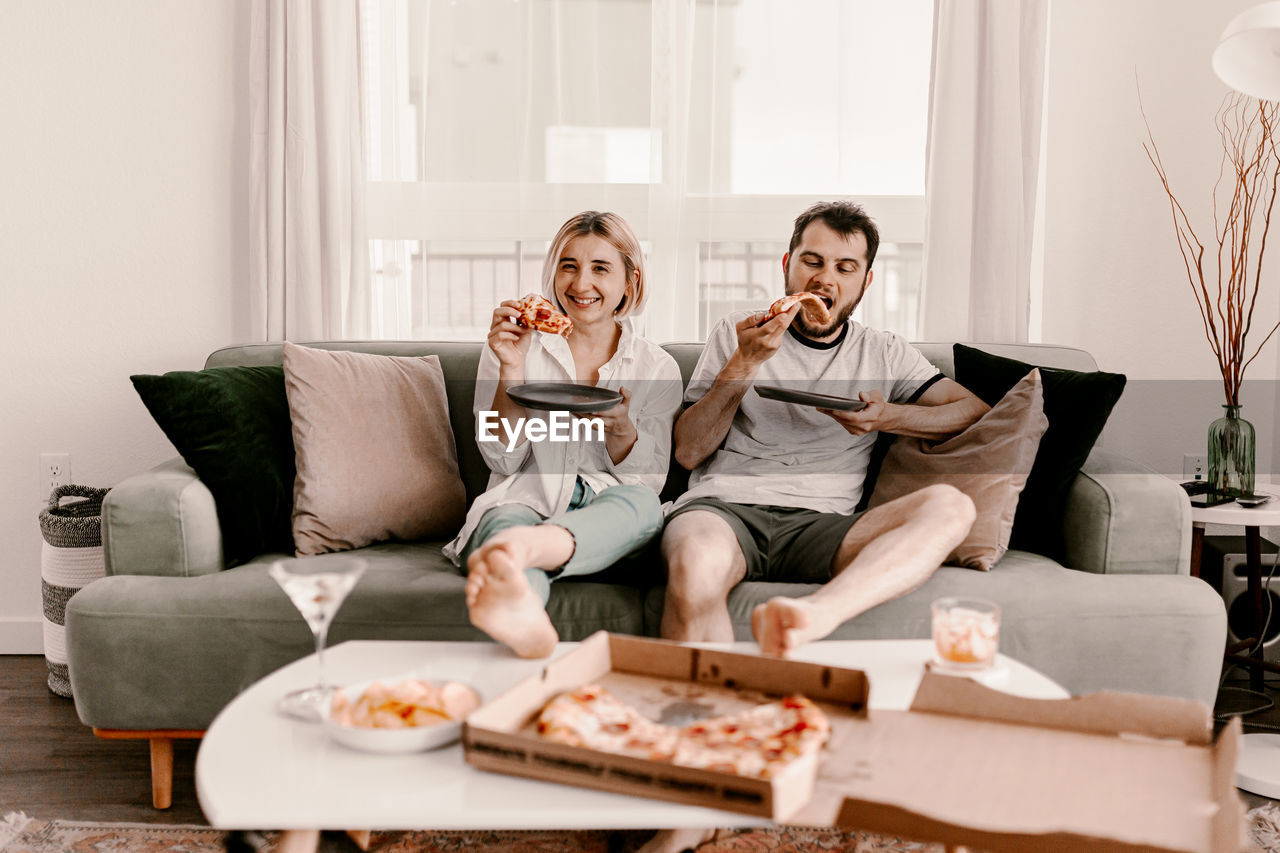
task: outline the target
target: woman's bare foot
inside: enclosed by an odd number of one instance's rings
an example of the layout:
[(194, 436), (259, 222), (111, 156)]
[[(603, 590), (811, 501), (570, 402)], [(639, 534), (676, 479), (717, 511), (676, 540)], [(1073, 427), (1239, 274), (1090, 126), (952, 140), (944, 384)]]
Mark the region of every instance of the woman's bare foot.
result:
[(827, 636), (836, 626), (827, 624), (825, 614), (820, 607), (803, 599), (778, 596), (754, 607), (751, 618), (753, 635), (764, 654), (786, 656), (807, 643)]
[(558, 641), (558, 634), (548, 618), (542, 601), (530, 586), (524, 572), (528, 568), (562, 565), (572, 554), (573, 539), (566, 529), (554, 525), (510, 527), (497, 533), (469, 556), (466, 598), (471, 623), (511, 648), (521, 657), (536, 658), (549, 656)]

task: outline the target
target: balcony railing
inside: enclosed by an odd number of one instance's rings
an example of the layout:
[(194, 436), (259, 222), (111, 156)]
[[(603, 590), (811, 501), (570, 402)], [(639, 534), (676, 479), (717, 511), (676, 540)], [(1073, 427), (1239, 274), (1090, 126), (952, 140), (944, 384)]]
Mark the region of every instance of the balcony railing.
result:
[[(434, 247), (427, 241), (371, 240), (374, 337), (383, 338), (482, 340), (487, 334), (493, 309), (501, 301), (539, 290), (545, 245), (516, 242), (478, 246), (473, 252), (458, 246)], [(699, 246), (698, 333), (703, 340), (718, 319), (733, 311), (762, 309), (784, 292), (781, 260), (787, 245), (768, 242), (707, 242)], [(894, 331), (912, 340), (917, 337), (922, 253), (920, 244), (881, 244), (874, 268), (873, 283), (853, 317), (868, 326)], [(510, 250), (495, 250), (495, 245), (510, 246)]]

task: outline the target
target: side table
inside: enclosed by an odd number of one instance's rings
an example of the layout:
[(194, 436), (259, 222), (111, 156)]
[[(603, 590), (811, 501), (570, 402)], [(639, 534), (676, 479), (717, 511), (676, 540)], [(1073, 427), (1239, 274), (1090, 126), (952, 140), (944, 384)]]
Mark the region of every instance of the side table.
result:
[[(1280, 487), (1271, 484), (1255, 487), (1256, 493), (1272, 495), (1272, 500), (1258, 507), (1246, 508), (1232, 502), (1206, 508), (1192, 507), (1192, 533), (1191, 574), (1198, 577), (1206, 524), (1216, 524), (1244, 527), (1246, 543), (1247, 590), (1252, 606), (1253, 620), (1248, 632), (1253, 636), (1227, 647), (1224, 658), (1227, 662), (1242, 664), (1250, 670), (1250, 689), (1262, 693), (1265, 671), (1280, 672), (1280, 666), (1264, 661), (1262, 636), (1265, 613), (1262, 585), (1261, 526), (1280, 526)], [(1273, 798), (1280, 797), (1280, 734), (1250, 733), (1242, 736), (1236, 770), (1236, 786), (1242, 789)], [(1246, 655), (1239, 653), (1251, 646), (1251, 651)], [(1271, 616), (1280, 620), (1280, 612)]]
[[(1280, 488), (1275, 483), (1255, 487), (1257, 493), (1271, 495), (1273, 500), (1258, 507), (1246, 508), (1233, 502), (1205, 508), (1192, 506), (1192, 533), (1191, 574), (1198, 578), (1206, 524), (1217, 524), (1244, 528), (1246, 541), (1247, 591), (1252, 606), (1253, 618), (1250, 632), (1253, 636), (1229, 647), (1225, 657), (1228, 662), (1245, 665), (1249, 670), (1251, 689), (1262, 692), (1264, 671), (1280, 672), (1280, 666), (1265, 662), (1263, 654), (1263, 645), (1260, 639), (1265, 613), (1262, 585), (1261, 526), (1280, 526)], [(1251, 651), (1246, 655), (1239, 653), (1251, 646)], [(1280, 620), (1280, 612), (1272, 616)]]

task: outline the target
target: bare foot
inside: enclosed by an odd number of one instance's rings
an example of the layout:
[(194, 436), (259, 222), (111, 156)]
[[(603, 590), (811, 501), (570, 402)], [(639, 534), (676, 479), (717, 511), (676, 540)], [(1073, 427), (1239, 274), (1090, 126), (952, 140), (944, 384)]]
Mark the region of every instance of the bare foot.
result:
[(659, 830), (656, 835), (639, 848), (635, 853), (680, 853), (687, 850), (695, 850), (699, 846), (715, 837), (717, 830), (713, 829), (696, 829), (684, 828), (678, 829)]
[(546, 657), (553, 651), (559, 636), (547, 615), (540, 597), (533, 591), (524, 573), (525, 569), (532, 567), (540, 552), (537, 543), (528, 535), (528, 531), (539, 531), (535, 526), (504, 529), (468, 557), (468, 577), (466, 585), (466, 599), (472, 624), (511, 648), (521, 657), (530, 658)]
[(786, 656), (805, 644), (826, 636), (833, 630), (835, 626), (828, 626), (819, 607), (802, 599), (777, 596), (754, 608), (751, 616), (752, 632), (763, 653), (778, 656)]

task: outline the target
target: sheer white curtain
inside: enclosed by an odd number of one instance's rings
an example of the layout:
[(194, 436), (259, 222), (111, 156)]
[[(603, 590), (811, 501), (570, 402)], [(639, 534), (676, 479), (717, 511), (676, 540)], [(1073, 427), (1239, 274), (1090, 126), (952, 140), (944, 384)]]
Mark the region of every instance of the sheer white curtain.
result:
[(780, 262), (796, 215), (815, 200), (852, 195), (881, 223), (883, 240), (876, 281), (864, 307), (869, 324), (915, 333), (882, 321), (886, 315), (915, 318), (923, 219), (923, 158), (932, 0), (800, 0), (785, 4), (764, 0), (361, 0), (374, 337), (482, 339), (496, 302), (536, 289), (546, 244), (566, 218), (586, 209), (611, 210), (627, 219), (645, 248), (650, 292), (645, 331), (655, 340), (697, 340), (728, 310), (764, 307), (783, 290)]
[(929, 136), (926, 171), (925, 265), (922, 328), (926, 340), (1028, 341), (1032, 249), (1041, 144), (1048, 7), (1046, 0), (936, 0)]
[[(425, 0), (361, 0), (366, 50), (368, 169), (373, 268), (373, 330), (374, 336), (483, 338), (494, 304), (537, 289), (546, 245), (566, 218), (587, 209), (614, 211), (627, 220), (645, 247), (649, 297), (645, 321), (657, 311), (665, 328), (689, 322), (696, 310), (693, 290), (678, 295), (675, 280), (693, 281), (697, 245), (682, 228), (688, 217), (688, 129), (695, 40), (709, 45), (716, 38), (703, 22), (714, 18), (717, 0), (657, 0), (641, 3), (612, 0), (461, 0), (455, 4)], [(718, 83), (704, 80), (708, 93)]]
[(254, 0), (251, 27), (251, 175), (253, 194), (250, 215), (252, 324), (263, 340), (351, 339), (369, 336), (369, 268), (365, 216), (358, 15), (357, 0)]

